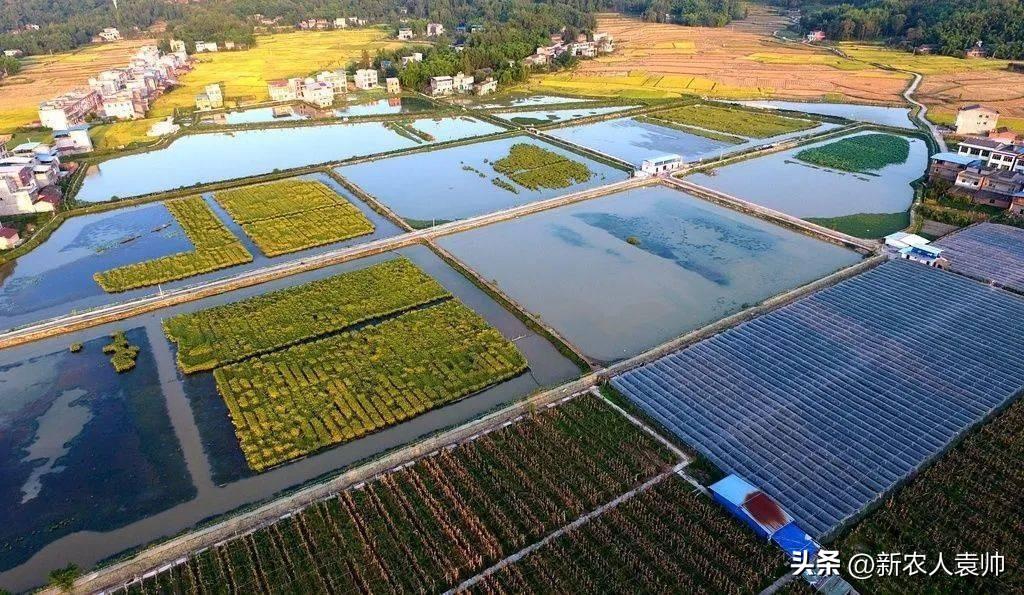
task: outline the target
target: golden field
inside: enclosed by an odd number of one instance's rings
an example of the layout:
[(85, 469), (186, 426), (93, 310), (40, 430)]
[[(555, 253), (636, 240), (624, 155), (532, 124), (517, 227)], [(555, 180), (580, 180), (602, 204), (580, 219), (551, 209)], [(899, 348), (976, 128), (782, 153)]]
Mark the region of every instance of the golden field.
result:
[(86, 86), (88, 78), (106, 69), (125, 65), (140, 46), (154, 42), (150, 40), (127, 40), (113, 43), (90, 45), (73, 52), (47, 56), (36, 56), (25, 60), (21, 72), (0, 82), (0, 133), (30, 124), (38, 119), (37, 110), (40, 102), (75, 88)]
[(1006, 60), (968, 60), (938, 55), (915, 55), (873, 44), (841, 43), (836, 52), (827, 48), (780, 41), (771, 35), (786, 24), (767, 9), (751, 6), (751, 17), (720, 29), (647, 23), (613, 14), (600, 15), (597, 29), (613, 34), (617, 48), (614, 54), (583, 62), (573, 71), (534, 77), (528, 85), (532, 90), (579, 95), (665, 98), (685, 96), (699, 96), (721, 99), (785, 99), (890, 104), (904, 104), (901, 94), (911, 79), (910, 71), (925, 75), (917, 97), (931, 108), (930, 114), (938, 123), (949, 123), (961, 104), (980, 102), (1002, 111), (1001, 124), (1024, 131), (1024, 75), (1008, 71)]

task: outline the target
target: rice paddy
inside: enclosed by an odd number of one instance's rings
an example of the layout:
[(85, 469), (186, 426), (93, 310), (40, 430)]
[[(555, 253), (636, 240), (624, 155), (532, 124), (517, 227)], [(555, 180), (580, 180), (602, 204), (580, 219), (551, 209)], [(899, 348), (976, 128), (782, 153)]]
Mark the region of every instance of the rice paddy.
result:
[(281, 181), (217, 192), (215, 198), (256, 244), (266, 256), (271, 257), (345, 240), (372, 233), (375, 228), (359, 209), (321, 182), (305, 180), (285, 180)]

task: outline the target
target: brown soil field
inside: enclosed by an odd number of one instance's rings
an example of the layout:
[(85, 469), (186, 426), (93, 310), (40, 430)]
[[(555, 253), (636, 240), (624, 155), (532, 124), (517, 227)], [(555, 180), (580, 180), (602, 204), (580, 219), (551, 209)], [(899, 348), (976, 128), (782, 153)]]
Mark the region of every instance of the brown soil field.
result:
[(731, 99), (784, 98), (882, 103), (902, 103), (900, 95), (910, 79), (909, 75), (891, 72), (835, 55), (827, 49), (774, 39), (770, 32), (784, 26), (784, 19), (762, 9), (753, 11), (752, 17), (723, 28), (685, 27), (676, 25), (644, 23), (634, 19), (617, 15), (600, 15), (598, 29), (613, 34), (617, 47), (615, 54), (584, 62), (573, 72), (539, 77), (532, 83), (537, 89), (600, 95), (663, 97), (694, 95)]
[(933, 109), (935, 120), (941, 123), (953, 122), (957, 108), (968, 103), (982, 103), (1000, 112), (1000, 124), (1024, 132), (1024, 74), (1004, 71), (977, 71), (925, 76), (918, 94), (918, 98)]
[(152, 40), (126, 40), (113, 43), (88, 45), (77, 51), (49, 56), (40, 56), (27, 59), (21, 73), (0, 81), (0, 131), (7, 131), (19, 126), (26, 125), (37, 119), (38, 103), (75, 88), (86, 86), (88, 78), (106, 69), (126, 65), (129, 59), (141, 45), (156, 43)]

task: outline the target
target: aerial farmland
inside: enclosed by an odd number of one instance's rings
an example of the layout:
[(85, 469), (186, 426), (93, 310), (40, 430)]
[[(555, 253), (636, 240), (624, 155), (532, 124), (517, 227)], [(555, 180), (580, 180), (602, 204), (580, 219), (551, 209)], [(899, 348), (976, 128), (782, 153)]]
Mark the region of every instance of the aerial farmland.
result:
[[(0, 99), (38, 88), (46, 72), (57, 99), (34, 109), (41, 96), (0, 107), (0, 233), (0, 592), (139, 594), (205, 593), (1018, 592), (1024, 544), (1014, 506), (1019, 493), (1024, 344), (1024, 176), (1015, 99), (992, 88), (1023, 77), (1004, 56), (951, 56), (804, 31), (800, 15), (757, 4), (712, 23), (673, 5), (669, 14), (576, 14), (587, 27), (560, 29), (568, 11), (512, 2), (499, 17), (469, 1), (464, 21), (405, 5), (327, 18), (294, 13), (298, 0), (251, 15), (237, 0), (213, 0), (206, 6), (180, 5), (133, 29), (105, 27), (67, 53), (17, 55), (20, 72), (0, 79)], [(859, 573), (849, 560), (895, 552), (945, 559), (952, 571), (924, 577)], [(174, 66), (133, 118), (110, 117), (144, 71)], [(79, 124), (53, 130), (53, 110), (83, 85), (101, 100)], [(46, 23), (0, 36), (46, 44)], [(987, 572), (952, 572), (981, 559)]]

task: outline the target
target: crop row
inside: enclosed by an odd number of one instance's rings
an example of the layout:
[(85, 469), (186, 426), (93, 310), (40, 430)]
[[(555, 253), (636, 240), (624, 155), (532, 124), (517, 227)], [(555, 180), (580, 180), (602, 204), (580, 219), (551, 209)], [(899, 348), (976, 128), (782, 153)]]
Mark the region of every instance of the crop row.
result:
[(368, 593), (442, 592), (666, 469), (674, 462), (671, 453), (596, 398), (587, 396), (528, 417), (469, 442), (445, 450), (313, 506), (251, 534), (207, 550), (174, 567), (132, 586), (133, 593), (299, 592)]
[(375, 227), (358, 208), (321, 182), (301, 180), (285, 180), (241, 188), (216, 193), (215, 198), (252, 239), (264, 254), (270, 257), (337, 242), (372, 233)]
[(820, 125), (815, 121), (786, 117), (773, 114), (760, 113), (741, 109), (706, 105), (690, 105), (652, 114), (652, 117), (674, 123), (699, 127), (720, 132), (754, 138), (765, 138), (810, 129)]
[(906, 138), (890, 134), (880, 133), (870, 133), (844, 138), (822, 146), (805, 149), (796, 154), (797, 158), (808, 163), (830, 168), (853, 172), (867, 172), (881, 169), (886, 166), (905, 162), (909, 158), (910, 144)]
[[(1024, 401), (1018, 401), (998, 417), (978, 430), (880, 506), (840, 541), (839, 548), (847, 558), (856, 552), (919, 552), (927, 556), (926, 572), (936, 569), (940, 551), (947, 569), (957, 571), (957, 555), (999, 553), (1005, 557), (1005, 571), (997, 575), (991, 572), (986, 576), (949, 576), (941, 570), (932, 576), (899, 574), (877, 576), (863, 581), (864, 586), (877, 593), (918, 592), (941, 593), (1024, 593), (1024, 575), (1019, 570), (1024, 559), (1024, 524), (1021, 513), (1021, 496), (1024, 488)], [(982, 565), (979, 559), (975, 570), (980, 574)]]
[(178, 365), (186, 373), (210, 370), (225, 364), (284, 347), (376, 318), (393, 314), (448, 296), (448, 291), (405, 258), (397, 258), (376, 265), (290, 288), (253, 297), (248, 299), (166, 319), (163, 324), (166, 335), (176, 344)]
[(494, 162), (492, 166), (497, 172), (506, 176), (523, 187), (533, 190), (544, 188), (556, 189), (563, 188), (589, 180), (593, 174), (586, 165), (567, 158), (557, 153), (536, 145), (525, 143), (515, 143), (507, 156)]
[(519, 374), (526, 368), (526, 361), (514, 346), (470, 309), (454, 299), (424, 309), (412, 311), (372, 326), (310, 342), (217, 369), (214, 373), (219, 391), (228, 406), (243, 453), (252, 469), (259, 471), (334, 444), (341, 443), (395, 424)]
[(758, 593), (784, 571), (785, 557), (769, 543), (758, 540), (753, 532), (730, 517), (707, 497), (699, 493), (680, 477), (673, 475), (586, 523), (559, 536), (473, 585), (469, 592), (485, 594), (508, 593), (619, 593), (623, 592)]
[(252, 256), (235, 236), (224, 225), (201, 197), (196, 196), (166, 202), (165, 206), (179, 223), (193, 245), (193, 250), (133, 264), (94, 274), (94, 278), (106, 292), (118, 292), (177, 280), (253, 261)]

